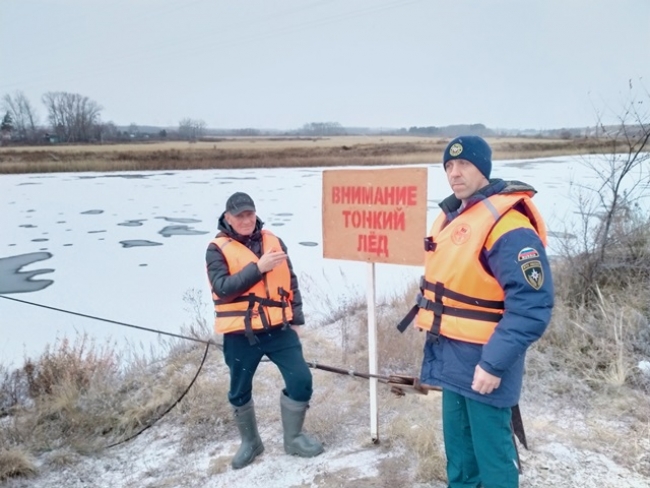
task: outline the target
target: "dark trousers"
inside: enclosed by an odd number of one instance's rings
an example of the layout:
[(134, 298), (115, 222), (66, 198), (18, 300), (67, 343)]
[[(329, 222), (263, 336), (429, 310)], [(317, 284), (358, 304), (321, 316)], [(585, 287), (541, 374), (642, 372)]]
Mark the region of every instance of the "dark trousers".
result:
[(274, 329), (269, 332), (256, 334), (258, 342), (251, 345), (247, 337), (242, 334), (225, 334), (223, 340), (223, 350), (225, 361), (230, 371), (230, 388), (228, 396), (229, 402), (237, 408), (251, 401), (253, 377), (262, 358), (266, 356), (277, 366), (283, 377), (285, 384), (284, 392), (290, 399), (300, 402), (306, 402), (310, 400), (312, 393), (312, 375), (304, 359), (301, 344), (297, 333), (288, 327)]
[(465, 397), (454, 392), (444, 389), (442, 394), (444, 439), (447, 461), (448, 487), (453, 488), (469, 487), (496, 488), (518, 488), (518, 472), (517, 455), (513, 441), (510, 423), (511, 419), (511, 409), (494, 407)]

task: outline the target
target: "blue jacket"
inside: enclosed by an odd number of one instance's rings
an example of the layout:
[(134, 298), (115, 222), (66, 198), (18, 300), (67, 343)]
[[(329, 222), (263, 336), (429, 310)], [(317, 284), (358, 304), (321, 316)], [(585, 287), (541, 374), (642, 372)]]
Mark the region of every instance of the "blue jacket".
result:
[[(484, 345), (473, 344), (440, 336), (436, 338), (429, 337), (424, 347), (424, 356), (420, 380), (427, 384), (440, 386), (472, 399), (498, 407), (512, 407), (518, 403), (522, 384), (526, 351), (531, 344), (541, 337), (550, 320), (553, 304), (553, 286), (549, 262), (540, 238), (531, 228), (519, 228), (510, 231), (500, 237), (488, 251), (484, 249), (479, 264), (493, 275), (504, 291), (505, 311), (488, 343)], [(461, 202), (453, 195), (444, 200), (440, 205), (449, 222), (479, 201), (492, 195), (525, 189), (534, 191), (530, 186), (517, 182), (506, 182), (502, 180), (490, 180), (490, 184), (469, 199), (466, 207), (460, 210)], [(537, 290), (527, 282), (518, 259), (519, 252), (528, 247), (538, 251), (544, 275), (543, 285)], [(471, 390), (471, 385), (477, 363), (489, 373), (501, 378), (500, 386), (487, 396)]]

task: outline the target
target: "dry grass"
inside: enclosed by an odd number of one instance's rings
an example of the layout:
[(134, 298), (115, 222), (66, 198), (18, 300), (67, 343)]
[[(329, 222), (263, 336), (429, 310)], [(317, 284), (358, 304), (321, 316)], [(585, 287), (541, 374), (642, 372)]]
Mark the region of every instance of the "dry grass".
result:
[[(231, 168), (318, 167), (361, 165), (395, 165), (432, 163), (440, 160), (448, 139), (438, 138), (421, 138), (410, 136), (349, 136), (328, 138), (234, 138), (195, 143), (165, 142), (138, 144), (15, 147), (0, 147), (0, 173), (28, 173), (94, 171), (132, 171)], [(487, 138), (494, 149), (494, 159), (516, 159), (610, 152), (610, 142), (592, 139)]]
[(29, 477), (35, 475), (37, 472), (36, 468), (28, 453), (19, 448), (5, 449), (0, 447), (0, 483), (10, 478), (21, 477)]
[[(401, 440), (417, 458), (415, 480), (423, 482), (434, 480), (446, 480), (446, 461), (443, 449), (442, 434), (439, 420), (441, 416), (439, 393), (431, 393), (426, 396), (413, 396), (398, 400), (403, 404), (395, 407), (402, 413), (389, 425), (389, 434), (390, 438)], [(391, 403), (395, 403), (394, 398)]]
[[(397, 398), (381, 381), (378, 385), (378, 431), (382, 449), (397, 450), (404, 453), (381, 462), (381, 478), (366, 486), (406, 486), (416, 481), (445, 480), (445, 466), (440, 427), (440, 411), (436, 394), (423, 396), (415, 394)], [(354, 426), (368, 424), (369, 393), (367, 380), (338, 375), (315, 370), (314, 374), (317, 387), (314, 393), (308, 428), (328, 445), (350, 444), (349, 432), (359, 431)], [(397, 294), (378, 306), (376, 311), (378, 372), (383, 375), (398, 373), (418, 377), (424, 338), (416, 327), (409, 327), (402, 336), (395, 326), (410, 308), (417, 289), (413, 286), (402, 294)], [(313, 335), (329, 337), (329, 346), (305, 338), (305, 356), (309, 357), (310, 347), (318, 350), (316, 357), (329, 358), (327, 364), (359, 372), (368, 372), (367, 312), (363, 299), (356, 295), (354, 300), (346, 304), (349, 308), (325, 315), (339, 319), (333, 323), (326, 321), (320, 326), (329, 328), (328, 332), (315, 331)], [(352, 444), (369, 444), (370, 434), (369, 429), (353, 440)], [(365, 486), (364, 480), (355, 480), (355, 486)], [(392, 470), (397, 463), (401, 469)], [(334, 483), (334, 477), (328, 481)]]
[(27, 360), (23, 368), (27, 380), (28, 394), (33, 398), (54, 394), (55, 389), (64, 385), (82, 391), (88, 387), (96, 375), (100, 374), (109, 376), (115, 373), (117, 368), (117, 360), (111, 348), (96, 348), (84, 333), (73, 345), (66, 337), (50, 348), (49, 344), (37, 362)]

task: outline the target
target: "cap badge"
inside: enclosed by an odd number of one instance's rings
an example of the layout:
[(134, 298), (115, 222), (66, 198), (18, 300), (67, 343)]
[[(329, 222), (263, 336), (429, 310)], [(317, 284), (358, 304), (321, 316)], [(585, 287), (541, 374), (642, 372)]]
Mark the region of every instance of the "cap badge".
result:
[(463, 150), (463, 146), (459, 143), (454, 143), (451, 147), (449, 151), (450, 156), (455, 157), (456, 157), (461, 154)]

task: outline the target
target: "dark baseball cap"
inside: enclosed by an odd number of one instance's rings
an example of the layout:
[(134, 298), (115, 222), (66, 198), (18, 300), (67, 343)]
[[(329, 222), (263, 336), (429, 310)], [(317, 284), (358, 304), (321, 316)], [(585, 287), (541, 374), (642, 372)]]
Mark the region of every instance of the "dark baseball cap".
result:
[(255, 212), (256, 210), (254, 202), (251, 197), (247, 194), (242, 192), (236, 192), (227, 199), (226, 206), (226, 212), (227, 212), (233, 215), (237, 215), (245, 211), (251, 211)]

